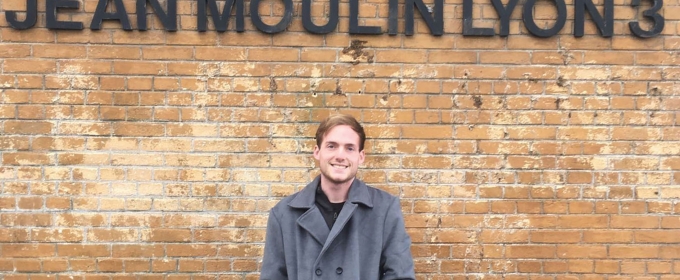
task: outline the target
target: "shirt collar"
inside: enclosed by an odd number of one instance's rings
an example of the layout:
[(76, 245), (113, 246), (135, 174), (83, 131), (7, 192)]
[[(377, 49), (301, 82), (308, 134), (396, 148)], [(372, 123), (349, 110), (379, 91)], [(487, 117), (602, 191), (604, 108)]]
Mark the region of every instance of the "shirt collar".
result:
[[(288, 204), (290, 206), (294, 208), (311, 208), (315, 202), (316, 189), (320, 182), (320, 175), (319, 175), (294, 197)], [(372, 198), (369, 193), (367, 185), (359, 179), (355, 178), (350, 187), (348, 195), (348, 202), (358, 204), (362, 204), (371, 208), (373, 207)]]

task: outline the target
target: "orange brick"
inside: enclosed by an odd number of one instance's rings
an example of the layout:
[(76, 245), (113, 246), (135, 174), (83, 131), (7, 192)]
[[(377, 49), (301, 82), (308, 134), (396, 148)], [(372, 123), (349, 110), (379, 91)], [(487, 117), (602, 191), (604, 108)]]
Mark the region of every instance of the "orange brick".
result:
[[(123, 31), (119, 21), (104, 21), (102, 30), (48, 31), (41, 17), (33, 29), (15, 30), (2, 21), (0, 104), (0, 210), (0, 270), (5, 280), (73, 278), (83, 280), (186, 279), (211, 280), (217, 271), (228, 271), (220, 279), (256, 279), (265, 238), (266, 212), (284, 197), (294, 193), (320, 173), (311, 155), (318, 121), (338, 111), (356, 116), (367, 130), (366, 160), (358, 174), (365, 182), (400, 197), (419, 278), (466, 280), (464, 274), (484, 274), (486, 278), (517, 280), (594, 280), (667, 279), (680, 270), (678, 245), (680, 180), (678, 99), (680, 72), (676, 67), (678, 2), (665, 3), (663, 14), (667, 24), (660, 36), (643, 40), (632, 35), (627, 24), (640, 16), (622, 0), (616, 0), (613, 38), (602, 38), (590, 19), (586, 19), (585, 36), (576, 39), (571, 33), (572, 13), (565, 28), (549, 39), (529, 36), (515, 7), (508, 38), (463, 36), (463, 2), (458, 0), (443, 6), (446, 35), (432, 36), (423, 20), (415, 20), (415, 36), (349, 35), (349, 5), (340, 5), (340, 21), (333, 33), (322, 36), (306, 33), (298, 16), (280, 35), (264, 34), (246, 20), (246, 32), (235, 32), (232, 20), (229, 32), (196, 32), (196, 5), (190, 1), (178, 1), (179, 32), (166, 32), (157, 16), (149, 16), (149, 31)], [(388, 3), (360, 2), (360, 24), (387, 27)], [(474, 26), (495, 28), (497, 17), (493, 4), (483, 3), (473, 7)], [(59, 10), (59, 18), (88, 24), (99, 1), (85, 0), (80, 13)], [(556, 18), (552, 3), (537, 3), (533, 10), (537, 24), (550, 27)], [(276, 22), (283, 14), (282, 5), (268, 3), (257, 8), (267, 22)], [(3, 1), (0, 5), (6, 11), (25, 11), (26, 1)], [(323, 2), (312, 4), (315, 22), (327, 16)], [(134, 1), (124, 1), (127, 15), (136, 29)]]
[(31, 257), (31, 258), (55, 256), (55, 245), (51, 244), (3, 244), (3, 256), (5, 257), (22, 258)]
[(659, 224), (659, 219), (656, 217), (631, 216), (630, 216), (611, 216), (611, 227), (614, 228), (658, 228)]
[[(34, 57), (49, 58), (85, 58), (87, 53), (85, 46), (69, 45), (34, 45), (33, 47)], [(13, 53), (20, 54), (22, 49), (18, 47)]]
[[(535, 231), (531, 233), (530, 238), (533, 243), (575, 243), (579, 242), (581, 238), (579, 232), (571, 231)], [(565, 255), (559, 253), (561, 249), (568, 248), (570, 247), (558, 247), (558, 253), (561, 257)]]
[(626, 245), (612, 245), (609, 250), (609, 258), (622, 259), (645, 258), (655, 258), (659, 256), (659, 246), (637, 245), (638, 246)]
[(159, 136), (164, 134), (164, 126), (159, 124), (153, 124), (131, 123), (119, 123), (114, 125), (113, 130), (113, 134), (121, 136)]
[(141, 58), (141, 48), (137, 47), (115, 46), (101, 45), (92, 45), (88, 47), (87, 54), (89, 58), (102, 59), (137, 59)]
[(555, 256), (556, 250), (554, 246), (534, 245), (514, 245), (506, 247), (506, 256), (509, 258), (552, 258)]
[(448, 138), (452, 136), (453, 132), (453, 128), (449, 126), (440, 126), (438, 127), (429, 127), (425, 130), (419, 127), (403, 127), (402, 132), (405, 137), (414, 138)]
[(113, 73), (117, 74), (130, 75), (161, 75), (165, 74), (166, 68), (164, 63), (156, 62), (136, 62), (118, 61), (114, 61), (113, 66)]
[(6, 73), (54, 73), (56, 69), (56, 62), (53, 60), (33, 60), (11, 59), (6, 59), (3, 65), (3, 70)]
[(36, 153), (20, 152), (18, 153), (4, 153), (2, 156), (2, 163), (9, 165), (43, 165), (50, 164), (55, 161), (53, 155), (42, 153)]
[[(1, 47), (0, 48), (0, 53), (4, 57), (13, 57), (17, 58), (22, 57), (29, 57), (31, 54), (31, 47), (27, 45), (9, 44)], [(34, 46), (35, 49), (37, 47), (40, 48), (40, 45), (37, 46)]]
[(598, 259), (607, 258), (607, 247), (600, 245), (557, 245), (557, 254), (564, 258), (577, 258)]

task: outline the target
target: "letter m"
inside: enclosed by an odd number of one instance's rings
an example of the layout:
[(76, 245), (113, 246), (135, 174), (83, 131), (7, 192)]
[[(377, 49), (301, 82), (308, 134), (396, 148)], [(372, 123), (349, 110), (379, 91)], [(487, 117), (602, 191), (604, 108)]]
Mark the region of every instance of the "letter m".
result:
[(199, 31), (203, 32), (207, 30), (207, 25), (208, 21), (207, 14), (207, 10), (210, 9), (210, 14), (213, 20), (216, 30), (220, 32), (226, 32), (228, 24), (232, 12), (232, 8), (236, 5), (236, 31), (241, 32), (245, 31), (244, 22), (244, 0), (226, 0), (221, 14), (219, 11), (216, 0), (198, 0), (198, 21), (197, 26)]

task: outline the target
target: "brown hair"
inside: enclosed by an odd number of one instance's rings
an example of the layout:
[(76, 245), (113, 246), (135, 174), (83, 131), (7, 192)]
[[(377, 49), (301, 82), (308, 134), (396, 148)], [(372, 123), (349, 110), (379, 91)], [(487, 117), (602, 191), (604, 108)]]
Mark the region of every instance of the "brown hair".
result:
[(359, 135), (360, 139), (359, 147), (359, 151), (362, 151), (364, 148), (364, 144), (366, 137), (363, 127), (361, 125), (353, 116), (344, 114), (336, 114), (330, 116), (322, 121), (319, 126), (316, 132), (316, 144), (320, 147), (324, 137), (328, 131), (337, 126), (342, 125), (347, 125)]

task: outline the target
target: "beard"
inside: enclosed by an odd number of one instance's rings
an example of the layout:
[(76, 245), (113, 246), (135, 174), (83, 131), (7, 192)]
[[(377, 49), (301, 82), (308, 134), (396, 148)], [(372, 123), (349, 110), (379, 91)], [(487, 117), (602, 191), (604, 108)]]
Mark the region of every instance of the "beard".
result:
[(325, 168), (321, 168), (321, 173), (324, 178), (328, 181), (334, 184), (339, 185), (347, 183), (352, 181), (356, 177), (357, 170), (353, 170), (348, 166), (346, 171), (341, 174), (334, 172), (335, 167), (334, 167), (328, 163)]

